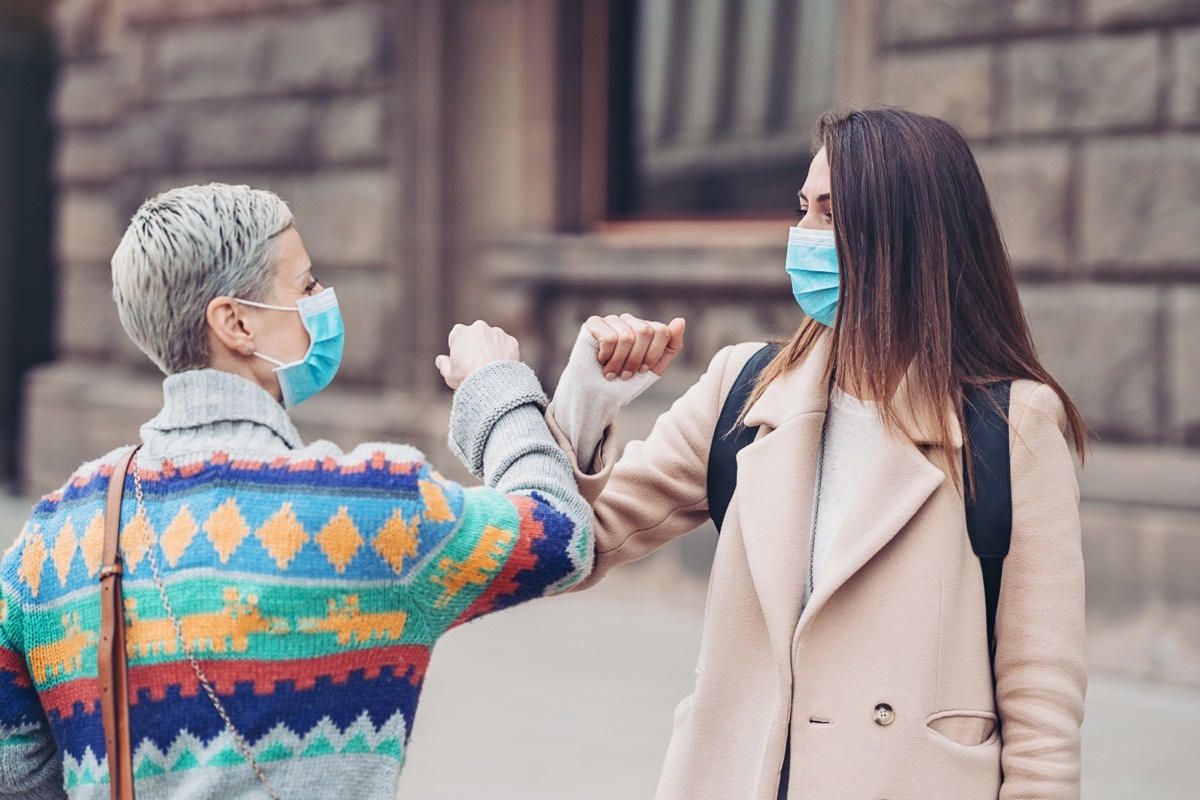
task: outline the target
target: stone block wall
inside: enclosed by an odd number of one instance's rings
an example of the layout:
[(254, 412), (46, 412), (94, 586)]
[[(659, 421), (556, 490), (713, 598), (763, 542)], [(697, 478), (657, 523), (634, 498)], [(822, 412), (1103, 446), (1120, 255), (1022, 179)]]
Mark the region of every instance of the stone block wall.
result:
[(63, 71), (54, 109), (62, 139), (55, 170), (59, 186), (58, 247), (62, 290), (59, 336), (61, 354), (145, 366), (144, 358), (125, 343), (111, 303), (102, 302), (108, 281), (108, 261), (129, 217), (143, 199), (176, 185), (223, 180), (271, 188), (290, 202), (320, 278), (339, 288), (350, 334), (362, 346), (351, 349), (344, 376), (362, 384), (377, 383), (383, 309), (381, 294), (371, 291), (387, 267), (389, 219), (394, 213), (388, 162), (389, 53), (383, 0), (320, 2), (313, 0), (250, 0), (177, 3), (166, 0), (64, 0), (54, 8)]
[[(122, 332), (110, 295), (110, 257), (132, 213), (143, 200), (176, 185), (222, 181), (272, 189), (290, 203), (319, 279), (337, 288), (350, 340), (337, 388), (347, 396), (378, 394), (385, 384), (386, 321), (399, 303), (396, 279), (397, 180), (393, 154), (399, 123), (394, 118), (395, 44), (391, 39), (393, 4), (378, 0), (60, 0), (52, 10), (61, 73), (52, 109), (59, 135), (54, 174), (58, 194), (56, 245), (59, 294), (56, 326), (59, 361), (33, 375), (27, 386), (26, 483), (36, 490), (55, 485), (89, 452), (133, 439), (137, 421), (151, 417), (160, 400), (156, 388), (162, 377)], [(344, 434), (364, 427), (341, 403), (326, 409), (334, 418), (304, 412), (314, 430)], [(417, 436), (384, 413), (375, 413), (375, 438)], [(96, 398), (95, 391), (118, 400), (127, 386), (129, 413), (97, 413), (121, 405)], [(91, 397), (63, 393), (62, 388), (81, 384)], [(55, 437), (76, 441), (76, 447), (61, 447)], [(428, 437), (435, 450), (441, 437)]]
[(1076, 396), (1097, 434), (1107, 442), (1152, 442), (1168, 446), (1197, 445), (1197, 423), (1190, 399), (1176, 390), (1193, 382), (1200, 360), (1172, 358), (1170, 343), (1180, 339), (1188, 322), (1178, 311), (1200, 276), (1200, 147), (1200, 55), (1200, 7), (1193, 3), (1048, 0), (1036, 3), (996, 0), (891, 0), (882, 3), (877, 59), (882, 78), (879, 99), (944, 116), (960, 125), (972, 141), (1001, 214), (1008, 245), (1025, 286), (1025, 298), (1044, 356)]

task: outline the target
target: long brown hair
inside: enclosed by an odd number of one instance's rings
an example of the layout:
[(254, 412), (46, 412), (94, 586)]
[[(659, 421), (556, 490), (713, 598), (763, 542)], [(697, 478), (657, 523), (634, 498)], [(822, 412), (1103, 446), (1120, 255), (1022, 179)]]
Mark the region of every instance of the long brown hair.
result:
[[(1074, 447), (1082, 460), (1087, 444), (1086, 424), (1075, 404), (1041, 364), (1020, 301), (1009, 258), (978, 165), (960, 131), (943, 120), (898, 108), (881, 108), (827, 112), (817, 121), (813, 150), (825, 146), (830, 166), (831, 198), (840, 275), (839, 305), (833, 330), (807, 319), (764, 371), (746, 407), (754, 403), (770, 382), (800, 362), (823, 334), (833, 337), (825, 374), (848, 391), (878, 401), (884, 424), (891, 430), (902, 430), (896, 402), (905, 403), (926, 418), (943, 441), (951, 441), (952, 426), (963, 427), (963, 387), (1026, 378), (1049, 385), (1064, 404)], [(947, 457), (945, 465), (957, 481), (960, 467)], [(893, 397), (905, 376), (906, 397)], [(945, 412), (951, 400), (958, 414)]]

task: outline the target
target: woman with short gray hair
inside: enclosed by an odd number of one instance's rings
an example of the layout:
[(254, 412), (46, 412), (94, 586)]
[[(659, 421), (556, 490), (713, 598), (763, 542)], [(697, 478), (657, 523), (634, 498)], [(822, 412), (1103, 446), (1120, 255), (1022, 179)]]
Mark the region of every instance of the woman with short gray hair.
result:
[(293, 227), (293, 215), (284, 201), (272, 192), (219, 184), (177, 188), (146, 203), (135, 214), (112, 259), (113, 294), (122, 324), (132, 339), (167, 375), (209, 367), (208, 306), (213, 299), (225, 296), (261, 301), (269, 296), (275, 279), (275, 249), (287, 242), (276, 237)]
[[(335, 293), (319, 283), (286, 203), (269, 191), (215, 184), (176, 189), (149, 200), (136, 212), (113, 258), (113, 289), (122, 323), (133, 341), (166, 373), (163, 410), (142, 427), (139, 449), (122, 448), (79, 468), (59, 490), (42, 499), (0, 570), (0, 795), (85, 798), (126, 797), (135, 784), (138, 798), (271, 796), (360, 798), (394, 797), (431, 649), (446, 630), (484, 614), (574, 586), (592, 565), (591, 514), (541, 415), (546, 399), (513, 338), (482, 323), (456, 327), (438, 366), (454, 392), (450, 446), (488, 485), (469, 489), (445, 479), (411, 446), (371, 443), (344, 453), (330, 442), (303, 443), (286, 410), (325, 388), (338, 370), (344, 336)], [(109, 627), (101, 595), (115, 584), (119, 624)], [(119, 559), (114, 536), (105, 529), (119, 518)]]

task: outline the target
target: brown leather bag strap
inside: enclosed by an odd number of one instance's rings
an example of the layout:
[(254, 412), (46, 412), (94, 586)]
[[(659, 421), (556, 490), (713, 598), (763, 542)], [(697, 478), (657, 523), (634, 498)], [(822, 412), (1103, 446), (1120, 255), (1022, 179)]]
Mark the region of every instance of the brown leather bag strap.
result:
[(120, 519), (125, 480), (131, 460), (139, 448), (135, 446), (117, 462), (109, 482), (105, 515), (105, 530), (102, 565), (100, 572), (101, 594), (101, 633), (98, 648), (98, 669), (101, 694), (101, 707), (109, 771), (111, 800), (134, 800), (132, 755), (130, 739), (128, 682), (125, 642), (125, 629), (121, 583), (123, 566), (119, 548)]

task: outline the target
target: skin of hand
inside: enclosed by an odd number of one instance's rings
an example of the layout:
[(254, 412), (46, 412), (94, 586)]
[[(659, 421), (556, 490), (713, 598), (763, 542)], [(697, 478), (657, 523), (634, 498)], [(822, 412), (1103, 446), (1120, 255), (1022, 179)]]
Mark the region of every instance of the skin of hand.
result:
[(460, 324), (454, 326), (448, 337), (449, 355), (439, 355), (435, 360), (435, 365), (450, 388), (455, 390), (477, 369), (495, 361), (520, 361), (519, 342), (501, 328), (491, 326), (481, 319), (468, 326)]
[(677, 317), (668, 324), (644, 320), (627, 313), (622, 315), (591, 316), (584, 326), (600, 345), (597, 360), (602, 364), (606, 379), (612, 380), (619, 376), (626, 381), (638, 372), (652, 371), (661, 377), (672, 359), (682, 350), (686, 320)]

